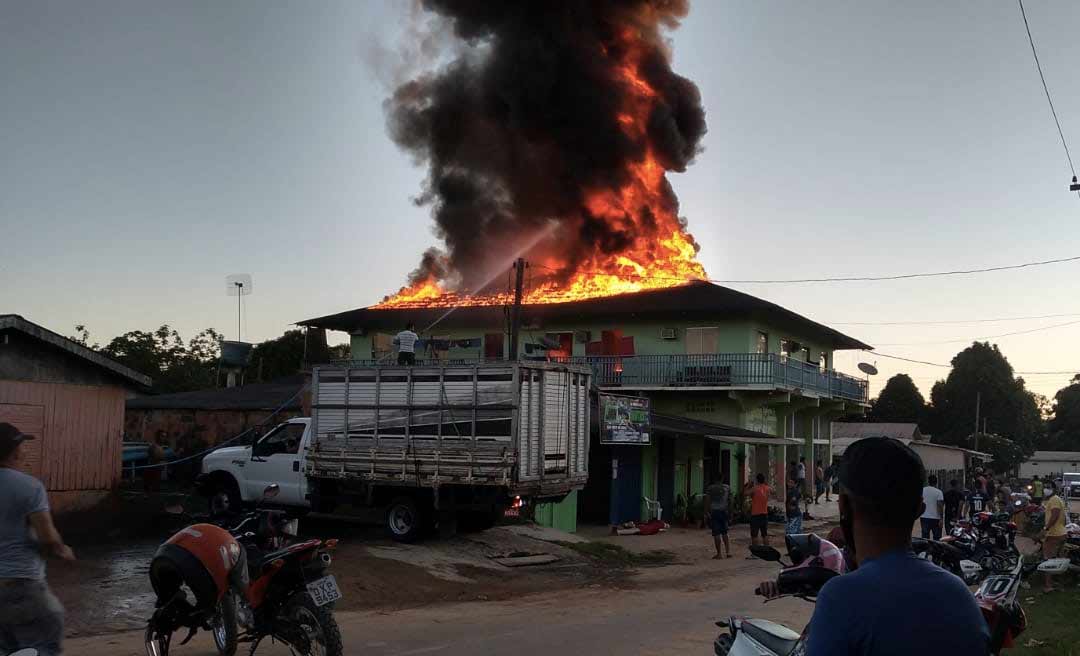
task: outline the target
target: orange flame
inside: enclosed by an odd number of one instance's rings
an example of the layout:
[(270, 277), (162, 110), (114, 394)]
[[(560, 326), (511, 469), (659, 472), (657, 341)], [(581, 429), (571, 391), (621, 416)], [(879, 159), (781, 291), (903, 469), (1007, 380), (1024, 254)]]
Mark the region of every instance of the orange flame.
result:
[[(697, 259), (698, 246), (677, 215), (669, 209), (669, 190), (664, 167), (648, 147), (641, 160), (628, 164), (629, 182), (621, 187), (590, 189), (584, 195), (584, 209), (631, 237), (630, 245), (617, 254), (597, 252), (590, 257), (572, 264), (550, 255), (548, 261), (533, 262), (532, 266), (549, 271), (574, 271), (568, 278), (561, 276), (558, 282), (545, 275), (525, 292), (523, 302), (527, 304), (559, 303), (671, 287), (706, 278), (706, 272)], [(627, 29), (621, 36), (622, 62), (612, 68), (625, 87), (624, 103), (616, 119), (630, 138), (643, 139), (647, 131), (648, 119), (657, 99), (657, 92), (638, 72), (643, 52), (635, 34)], [(510, 293), (474, 295), (462, 294), (446, 289), (436, 279), (426, 279), (408, 286), (373, 307), (381, 309), (504, 305), (513, 301)], [(610, 56), (607, 48), (602, 56)]]

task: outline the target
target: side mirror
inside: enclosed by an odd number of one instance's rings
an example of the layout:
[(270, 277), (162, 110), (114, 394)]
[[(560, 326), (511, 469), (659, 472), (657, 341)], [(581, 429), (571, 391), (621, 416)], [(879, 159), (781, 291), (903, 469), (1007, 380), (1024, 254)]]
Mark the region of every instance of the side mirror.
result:
[(772, 547), (763, 545), (750, 545), (750, 553), (755, 557), (766, 561), (775, 562), (779, 562), (782, 556), (779, 551)]
[(266, 487), (263, 492), (263, 499), (268, 500), (276, 498), (280, 492), (280, 486), (277, 484), (271, 484)]

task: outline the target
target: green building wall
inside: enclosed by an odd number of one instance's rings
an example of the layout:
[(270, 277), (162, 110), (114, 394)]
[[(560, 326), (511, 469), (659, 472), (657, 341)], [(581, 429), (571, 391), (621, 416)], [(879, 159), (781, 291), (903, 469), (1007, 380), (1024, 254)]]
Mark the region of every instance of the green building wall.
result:
[(557, 503), (541, 503), (536, 506), (534, 516), (535, 522), (540, 525), (571, 533), (576, 532), (577, 528), (577, 505), (578, 491), (573, 491), (564, 499)]

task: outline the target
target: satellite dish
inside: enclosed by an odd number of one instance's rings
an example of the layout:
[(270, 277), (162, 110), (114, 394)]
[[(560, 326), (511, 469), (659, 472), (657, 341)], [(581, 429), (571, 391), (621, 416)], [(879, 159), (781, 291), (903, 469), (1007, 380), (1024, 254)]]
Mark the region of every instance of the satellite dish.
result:
[(878, 375), (878, 369), (872, 364), (865, 362), (860, 362), (858, 365), (859, 370), (868, 375)]

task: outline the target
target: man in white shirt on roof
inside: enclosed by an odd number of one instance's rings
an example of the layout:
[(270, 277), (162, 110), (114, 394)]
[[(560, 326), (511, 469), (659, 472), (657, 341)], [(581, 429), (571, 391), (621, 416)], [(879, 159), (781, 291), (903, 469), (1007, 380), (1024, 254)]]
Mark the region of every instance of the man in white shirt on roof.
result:
[(406, 324), (405, 329), (398, 333), (393, 339), (393, 343), (397, 348), (398, 352), (397, 365), (411, 365), (415, 364), (415, 347), (419, 337), (414, 330), (414, 324), (410, 322)]

